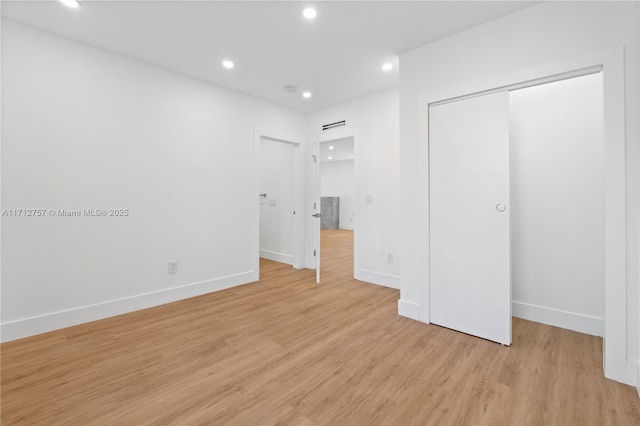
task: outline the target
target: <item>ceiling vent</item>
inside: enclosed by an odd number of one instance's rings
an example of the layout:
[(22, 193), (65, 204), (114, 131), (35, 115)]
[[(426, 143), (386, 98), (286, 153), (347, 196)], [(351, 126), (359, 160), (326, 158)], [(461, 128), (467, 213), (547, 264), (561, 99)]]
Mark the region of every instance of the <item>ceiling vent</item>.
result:
[(347, 121), (344, 120), (340, 121), (322, 125), (322, 129), (323, 131), (331, 129), (336, 127), (345, 126)]

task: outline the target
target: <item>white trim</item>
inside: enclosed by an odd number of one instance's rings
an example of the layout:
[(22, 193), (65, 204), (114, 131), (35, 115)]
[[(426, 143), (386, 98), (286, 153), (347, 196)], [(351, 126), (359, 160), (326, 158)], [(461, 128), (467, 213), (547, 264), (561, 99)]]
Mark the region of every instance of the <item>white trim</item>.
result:
[(357, 280), (369, 283), (387, 287), (395, 289), (400, 289), (400, 277), (367, 270), (360, 270), (356, 272), (354, 278)]
[(624, 66), (624, 48), (603, 54), (604, 70), (603, 74), (604, 92), (604, 145), (603, 153), (604, 159), (605, 253), (605, 308), (604, 363), (605, 377), (629, 384), (635, 385), (637, 376), (629, 376), (629, 369), (624, 367), (627, 362), (627, 315), (626, 286), (627, 272), (626, 227), (626, 126)]
[[(636, 377), (637, 391), (640, 397), (640, 359), (636, 364), (636, 373), (637, 371)], [(640, 29), (638, 32), (637, 58), (638, 56), (640, 59)], [(640, 1), (637, 8), (638, 10), (637, 22), (640, 22)], [(640, 84), (637, 85), (638, 91), (638, 96), (640, 100)], [(638, 71), (638, 80), (640, 80), (640, 68)], [(639, 276), (635, 278), (640, 278)], [(640, 329), (638, 331), (640, 334)], [(640, 337), (639, 340), (640, 343)]]
[(143, 294), (99, 303), (17, 320), (6, 322), (1, 325), (2, 335), (2, 342), (14, 340), (76, 325), (149, 308), (222, 290), (232, 287), (257, 281), (257, 274), (254, 270), (236, 274)]
[(284, 263), (292, 264), (295, 269), (301, 269), (306, 267), (306, 261), (304, 257), (304, 182), (303, 147), (301, 143), (296, 141), (295, 138), (288, 135), (284, 135), (276, 131), (254, 128), (253, 156), (254, 192), (255, 199), (254, 210), (254, 219), (252, 225), (252, 253), (254, 253), (253, 267), (259, 278), (260, 238), (260, 207), (258, 195), (260, 191), (259, 172), (260, 162), (260, 143), (262, 138), (274, 141), (289, 144), (295, 147), (293, 166), (293, 206), (295, 213), (293, 217), (294, 251), (292, 261)]
[(398, 299), (398, 315), (406, 317), (417, 321), (421, 321), (420, 308), (419, 304), (401, 299)]
[[(518, 71), (502, 75), (493, 75), (483, 79), (462, 81), (459, 86), (420, 96), (418, 109), (421, 117), (420, 136), (424, 143), (419, 144), (420, 154), (419, 174), (418, 179), (425, 189), (421, 192), (426, 210), (426, 227), (428, 231), (428, 167), (426, 148), (428, 144), (428, 104), (501, 87), (509, 87), (523, 82), (530, 81), (596, 66), (603, 66), (604, 106), (604, 142), (603, 158), (605, 186), (605, 298), (604, 363), (605, 377), (636, 386), (638, 377), (630, 373), (627, 358), (626, 256), (626, 159), (624, 53), (624, 47), (612, 49), (589, 53), (557, 63)], [(428, 261), (421, 273), (426, 274), (419, 298), (421, 321), (428, 322), (429, 314)], [(429, 259), (428, 240), (426, 241), (426, 254)]]
[(315, 270), (316, 266), (316, 262), (314, 257), (306, 257), (304, 261), (304, 268), (307, 269)]
[(313, 247), (315, 264), (314, 264), (316, 284), (319, 284), (321, 279), (321, 199), (321, 180), (320, 157), (320, 142), (314, 143), (313, 168), (315, 183), (315, 193), (313, 213)]
[(339, 228), (341, 230), (347, 230), (354, 231), (354, 226), (352, 225), (340, 225)]
[(602, 71), (602, 65), (596, 65), (582, 69), (574, 70), (544, 77), (533, 80), (525, 81), (507, 86), (498, 87), (475, 93), (468, 94), (458, 97), (430, 103), (431, 107), (459, 101), (500, 92), (517, 90), (519, 89), (528, 88), (553, 82), (594, 74)]
[(515, 317), (575, 331), (591, 335), (603, 337), (604, 331), (604, 318), (586, 315), (522, 302), (512, 301), (512, 315)]
[(636, 367), (637, 384), (636, 388), (639, 396), (640, 396), (640, 362), (636, 363)]
[(637, 388), (637, 384), (638, 368), (638, 362), (636, 361), (626, 361), (626, 377), (632, 378), (635, 380), (625, 383), (629, 385)]
[[(1, 139), (1, 135), (0, 137), (0, 188), (2, 188), (1, 178), (2, 174), (2, 166), (1, 156), (2, 158), (1, 151), (2, 153), (1, 144), (2, 146)], [(2, 261), (1, 263), (2, 255), (1, 251), (2, 244), (0, 244), (0, 290), (2, 287)], [(2, 240), (2, 225), (3, 221), (0, 219), (0, 243)], [(0, 19), (0, 43), (1, 45), (2, 23), (3, 19)], [(2, 201), (2, 197), (0, 197), (0, 211), (2, 211)], [(2, 340), (2, 330), (0, 326), (0, 343)], [(0, 303), (0, 318), (2, 318), (2, 311), (1, 307), (2, 303)], [(0, 70), (1, 68), (2, 59), (0, 54)], [(1, 83), (0, 85), (0, 100), (1, 98)], [(0, 118), (1, 116), (1, 103), (0, 101)], [(0, 135), (2, 134), (1, 129), (1, 122), (0, 125)]]
[(294, 260), (294, 256), (289, 254), (280, 253), (272, 251), (266, 250), (260, 250), (260, 257), (263, 258), (291, 265), (293, 265)]
[(627, 377), (632, 377), (635, 379), (632, 383), (628, 383), (628, 384), (637, 388), (640, 387), (636, 384), (640, 382), (637, 381), (640, 372), (638, 369), (638, 361), (628, 361), (626, 362), (627, 372)]

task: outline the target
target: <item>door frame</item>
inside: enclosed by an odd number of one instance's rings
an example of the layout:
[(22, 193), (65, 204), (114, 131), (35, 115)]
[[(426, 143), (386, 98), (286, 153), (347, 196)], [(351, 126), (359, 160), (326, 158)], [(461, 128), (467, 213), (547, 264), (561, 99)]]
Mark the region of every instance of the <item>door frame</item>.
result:
[(627, 349), (626, 260), (626, 154), (624, 56), (624, 47), (594, 52), (553, 64), (542, 66), (502, 75), (496, 75), (483, 80), (468, 81), (432, 94), (419, 96), (419, 111), (421, 119), (420, 137), (425, 143), (420, 145), (420, 171), (419, 180), (421, 187), (422, 201), (426, 215), (427, 240), (423, 249), (426, 254), (426, 268), (423, 272), (424, 285), (418, 303), (418, 320), (429, 324), (429, 216), (429, 194), (428, 131), (429, 105), (501, 90), (510, 90), (569, 78), (594, 67), (599, 67), (603, 70), (604, 136), (603, 148), (605, 252), (604, 256), (605, 274), (605, 317), (603, 359), (605, 377), (632, 385), (636, 384), (638, 372), (636, 363), (627, 359)]
[[(353, 223), (354, 241), (353, 257), (354, 261), (353, 268), (353, 275), (354, 279), (362, 279), (359, 273), (359, 255), (360, 251), (359, 234), (360, 200), (359, 173), (359, 129), (348, 125), (331, 129), (320, 133), (316, 145), (317, 155), (319, 155), (320, 143), (327, 143), (335, 140), (353, 137), (354, 145), (354, 195), (355, 199)], [(316, 181), (317, 179), (315, 202), (318, 203), (318, 212), (320, 208), (320, 160), (318, 156), (316, 164)], [(320, 236), (318, 232), (317, 241), (314, 241), (314, 246), (317, 250), (321, 250), (320, 241)], [(315, 257), (315, 265), (316, 271), (320, 266), (320, 256)], [(314, 227), (319, 226), (314, 223)]]
[(292, 137), (288, 135), (282, 135), (274, 131), (254, 128), (253, 161), (254, 165), (253, 170), (254, 174), (253, 197), (254, 214), (252, 238), (253, 268), (253, 278), (259, 281), (260, 261), (260, 202), (259, 198), (260, 186), (260, 162), (261, 140), (265, 139), (294, 146), (293, 171), (293, 183), (292, 201), (294, 208), (294, 212), (292, 221), (294, 242), (293, 263), (293, 269), (304, 269), (304, 221), (303, 202), (304, 198), (303, 145)]

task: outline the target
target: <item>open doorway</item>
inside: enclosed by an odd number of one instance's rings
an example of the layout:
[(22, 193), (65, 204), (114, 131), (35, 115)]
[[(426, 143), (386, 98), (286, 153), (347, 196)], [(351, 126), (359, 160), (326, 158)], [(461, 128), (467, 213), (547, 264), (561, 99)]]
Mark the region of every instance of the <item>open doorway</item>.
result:
[(256, 173), (259, 202), (258, 259), (257, 271), (259, 271), (262, 259), (283, 263), (297, 267), (299, 260), (299, 227), (297, 218), (301, 215), (297, 214), (299, 198), (296, 176), (298, 169), (299, 144), (266, 136), (261, 134), (256, 134)]
[(320, 142), (318, 152), (319, 161), (320, 223), (320, 242), (321, 258), (323, 262), (324, 272), (331, 274), (336, 269), (353, 268), (356, 198), (355, 160), (354, 136)]
[(602, 72), (591, 74), (511, 91), (509, 95), (510, 109), (511, 210), (513, 311), (514, 316), (597, 336), (604, 336), (604, 298), (605, 286), (604, 255), (605, 251), (603, 149), (603, 91)]

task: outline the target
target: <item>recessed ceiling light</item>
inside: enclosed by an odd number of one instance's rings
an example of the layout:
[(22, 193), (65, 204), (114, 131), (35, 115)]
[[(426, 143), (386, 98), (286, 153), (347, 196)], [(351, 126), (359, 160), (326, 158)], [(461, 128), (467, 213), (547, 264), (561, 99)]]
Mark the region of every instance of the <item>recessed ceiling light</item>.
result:
[(329, 150), (333, 150), (334, 148), (334, 146), (329, 146)]
[(312, 8), (305, 8), (303, 11), (303, 15), (306, 19), (311, 20), (315, 18), (317, 14), (316, 10)]
[(332, 157), (330, 156), (329, 155), (328, 160), (332, 160)]
[(310, 98), (312, 96), (311, 92), (307, 91), (303, 92), (302, 96), (305, 98)]
[(60, 0), (61, 4), (62, 3), (66, 6), (72, 8), (78, 8), (79, 6), (79, 4), (77, 0)]
[(228, 69), (232, 69), (234, 67), (234, 63), (232, 61), (228, 60), (224, 60), (222, 63), (223, 67), (227, 68)]
[(390, 71), (393, 67), (394, 66), (390, 63), (386, 63), (382, 66), (382, 70), (385, 71)]

